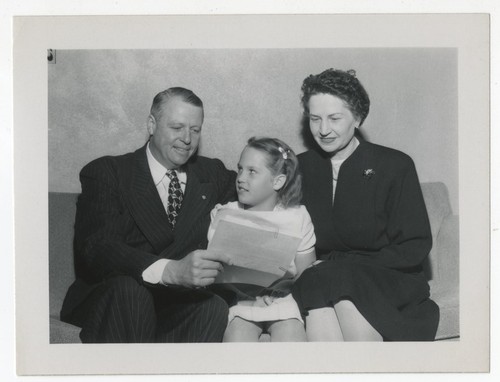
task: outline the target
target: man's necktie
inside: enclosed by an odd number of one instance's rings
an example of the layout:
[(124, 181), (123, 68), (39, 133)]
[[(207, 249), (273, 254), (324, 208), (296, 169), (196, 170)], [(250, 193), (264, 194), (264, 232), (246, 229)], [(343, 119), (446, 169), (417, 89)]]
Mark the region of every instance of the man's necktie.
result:
[(174, 170), (168, 170), (166, 174), (169, 177), (170, 181), (168, 192), (168, 201), (167, 214), (168, 220), (172, 228), (175, 226), (177, 219), (181, 206), (183, 199), (183, 194), (178, 177)]

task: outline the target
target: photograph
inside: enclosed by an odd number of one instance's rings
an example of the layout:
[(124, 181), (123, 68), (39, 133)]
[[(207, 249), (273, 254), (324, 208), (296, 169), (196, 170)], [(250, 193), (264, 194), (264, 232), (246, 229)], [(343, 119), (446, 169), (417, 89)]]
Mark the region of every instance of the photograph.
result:
[[(250, 341), (272, 330), (268, 323), (293, 325), (277, 338), (292, 342), (305, 339), (304, 320), (311, 335), (318, 340), (426, 340), (459, 339), (459, 251), (457, 85), (457, 49), (367, 49), (165, 50), (56, 50), (57, 60), (52, 66), (48, 55), (49, 191), (49, 253), (51, 324), (51, 342), (73, 342), (70, 332), (85, 342), (191, 342)], [(299, 310), (291, 297), (259, 307), (262, 298), (292, 292), (269, 283), (249, 293), (250, 301), (230, 292), (221, 282), (216, 284), (235, 321), (213, 337), (193, 337), (183, 313), (181, 322), (168, 327), (180, 326), (187, 336), (171, 334), (164, 340), (154, 336), (154, 324), (145, 324), (147, 334), (138, 330), (137, 319), (128, 305), (113, 312), (110, 292), (101, 289), (118, 275), (142, 287), (150, 280), (158, 299), (170, 299), (157, 290), (163, 279), (146, 280), (144, 272), (161, 258), (180, 260), (205, 244), (212, 211), (217, 205), (264, 212), (254, 214), (301, 239), (286, 250), (295, 256), (282, 264), (290, 271), (272, 283), (299, 281), (294, 299), (305, 298)], [(198, 198), (190, 197), (189, 171), (204, 157), (221, 159), (224, 169), (206, 182), (220, 184), (220, 192), (206, 196), (210, 203), (189, 208), (205, 191), (192, 190)], [(342, 284), (315, 285), (298, 275), (298, 262), (304, 262), (302, 271), (316, 261), (336, 261), (345, 256), (352, 257), (343, 270), (323, 270), (318, 262), (303, 276), (320, 277), (313, 269), (327, 273), (326, 279), (350, 278)], [(170, 167), (187, 174), (177, 224), (171, 225), (168, 208), (177, 202), (169, 199), (170, 183), (161, 183)], [(288, 178), (283, 186), (271, 192), (244, 173), (246, 159), (250, 168), (264, 161), (272, 179), (280, 174)], [(332, 324), (315, 326), (308, 302), (325, 289), (339, 290), (314, 308), (331, 315)], [(201, 270), (201, 280), (181, 281), (181, 286), (203, 286), (206, 292), (217, 279), (213, 267), (226, 264), (223, 259), (212, 259)], [(344, 160), (362, 150), (366, 151), (346, 174), (343, 195), (332, 189)], [(214, 251), (233, 257), (249, 232), (230, 232), (235, 241)], [(87, 311), (71, 316), (89, 297), (91, 312), (109, 312), (112, 318), (99, 315), (84, 322)], [(198, 112), (183, 121), (180, 109), (168, 110), (174, 100)], [(349, 301), (365, 313), (360, 317), (343, 311), (341, 301)], [(265, 257), (265, 242), (240, 254)], [(237, 275), (227, 282), (257, 284), (251, 277), (242, 281)], [(358, 317), (367, 319), (351, 330), (348, 325)], [(115, 318), (130, 315), (132, 326)], [(149, 309), (134, 302), (140, 316)], [(253, 310), (243, 307), (251, 301), (258, 305)], [(160, 164), (157, 177), (151, 162)], [(271, 263), (261, 271), (272, 272)], [(257, 231), (253, 244), (263, 235)], [(251, 322), (247, 329), (237, 323)], [(81, 331), (67, 323), (78, 323)], [(359, 283), (360, 291), (349, 290)], [(188, 102), (190, 96), (201, 106)], [(323, 164), (325, 172), (314, 171)], [(362, 262), (359, 275), (355, 264)], [(144, 294), (153, 291), (146, 284)], [(211, 332), (203, 322), (203, 332)]]
[[(16, 270), (18, 371), (19, 375), (78, 374), (422, 372), (482, 372), (489, 368), (489, 295), (488, 208), (489, 83), (487, 15), (417, 15), (203, 16), (38, 18), (17, 16), (14, 76), (15, 174), (36, 170), (35, 177), (16, 177)], [(410, 27), (424, 24), (434, 33), (415, 36)], [(87, 40), (80, 32), (83, 27), (92, 28), (101, 39)], [(27, 161), (23, 154), (29, 151), (38, 161)], [(114, 360), (102, 358), (111, 348)], [(470, 27), (469, 38), (459, 24)], [(39, 284), (34, 291), (25, 280)]]

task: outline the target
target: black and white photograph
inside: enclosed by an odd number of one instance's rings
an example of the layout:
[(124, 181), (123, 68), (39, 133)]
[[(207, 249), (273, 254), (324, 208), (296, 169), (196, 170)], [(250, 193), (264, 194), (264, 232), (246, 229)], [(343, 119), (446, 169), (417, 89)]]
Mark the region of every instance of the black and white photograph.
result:
[[(56, 50), (57, 62), (48, 66), (49, 168), (49, 257), (51, 309), (51, 342), (75, 342), (68, 337), (80, 326), (79, 341), (93, 343), (161, 342), (252, 342), (267, 334), (270, 341), (423, 341), (459, 338), (459, 252), (457, 86), (457, 50), (450, 48), (364, 49), (168, 50)], [(244, 222), (255, 217), (265, 220), (260, 224), (288, 234), (281, 243), (266, 242), (265, 232), (247, 232)], [(217, 223), (238, 217), (243, 220), (227, 232)], [(238, 268), (277, 275), (268, 281)], [(206, 244), (208, 231), (222, 243), (216, 248)], [(273, 251), (288, 242), (294, 243), (282, 254)], [(265, 258), (274, 257), (274, 262), (264, 265)], [(235, 273), (220, 280), (220, 273)], [(177, 313), (176, 300), (183, 308)]]
[[(36, 233), (31, 239), (16, 240), (18, 374), (87, 374), (419, 372), (483, 372), (487, 370), (489, 337), (488, 166), (489, 113), (488, 20), (487, 15), (392, 15), (169, 16), (143, 17), (16, 18), (15, 129), (27, 128), (16, 136), (17, 158), (28, 149), (38, 162), (17, 161), (16, 174), (36, 170), (41, 185), (35, 194), (33, 177), (17, 178), (16, 193), (24, 202), (15, 215), (30, 214), (29, 221), (21, 220), (17, 234)], [(82, 25), (95, 30), (95, 41), (81, 38)], [(416, 35), (411, 30), (424, 25), (431, 33)], [(110, 347), (116, 352), (113, 360), (103, 360)], [(40, 240), (42, 249), (35, 260), (33, 251)], [(38, 86), (32, 93), (28, 79)]]

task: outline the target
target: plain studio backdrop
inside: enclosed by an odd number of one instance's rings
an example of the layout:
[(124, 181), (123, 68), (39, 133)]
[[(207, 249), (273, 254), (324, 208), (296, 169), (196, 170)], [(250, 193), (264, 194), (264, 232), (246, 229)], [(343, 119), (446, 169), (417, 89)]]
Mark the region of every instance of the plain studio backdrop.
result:
[(227, 49), (125, 50), (57, 50), (55, 63), (48, 65), (49, 191), (62, 192), (80, 192), (78, 173), (86, 163), (100, 156), (122, 154), (140, 148), (147, 140), (146, 121), (153, 98), (159, 92), (169, 87), (180, 86), (193, 90), (204, 101), (205, 113), (200, 150), (201, 155), (220, 158), (228, 168), (234, 169), (247, 139), (253, 136), (271, 136), (284, 140), (299, 154), (307, 149), (302, 134), (301, 83), (306, 76), (319, 73), (327, 68), (354, 69), (372, 99), (370, 113), (362, 128), (362, 133), (368, 141), (401, 150), (413, 158), (421, 182), (440, 181), (447, 185), (454, 214), (458, 211), (457, 50), (452, 48), (384, 48), (340, 49)]

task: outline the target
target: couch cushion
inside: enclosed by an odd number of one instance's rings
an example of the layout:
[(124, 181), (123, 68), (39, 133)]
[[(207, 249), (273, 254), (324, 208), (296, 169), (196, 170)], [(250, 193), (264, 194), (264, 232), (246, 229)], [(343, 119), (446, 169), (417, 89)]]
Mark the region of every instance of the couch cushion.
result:
[[(431, 288), (431, 297), (440, 305), (441, 317), (437, 338), (447, 338), (457, 336), (459, 332), (458, 309), (458, 261), (459, 257), (458, 246), (458, 217), (452, 215), (446, 186), (441, 182), (434, 183), (421, 183), (422, 190), (429, 217), (433, 239), (433, 248), (429, 257), (428, 272)], [(80, 329), (71, 325), (59, 322), (59, 315), (63, 300), (68, 288), (75, 279), (73, 257), (74, 223), (78, 193), (60, 193), (50, 192), (49, 197), (49, 285), (50, 289), (51, 343), (69, 343), (80, 342), (78, 335)], [(269, 340), (264, 335), (261, 341)]]
[(426, 264), (424, 264), (427, 276), (430, 281), (437, 276), (436, 272), (438, 268), (437, 249), (438, 233), (444, 218), (451, 214), (451, 208), (449, 200), (447, 188), (445, 184), (441, 182), (431, 182), (427, 183), (421, 183), (421, 187), (429, 218), (433, 242), (433, 245)]
[(441, 285), (447, 287), (451, 286), (458, 289), (459, 279), (459, 260), (460, 256), (459, 241), (459, 217), (456, 215), (450, 215), (443, 220), (437, 239), (436, 247), (436, 251), (439, 255), (437, 261), (437, 278), (439, 278)]
[(73, 325), (63, 322), (51, 317), (50, 320), (50, 344), (65, 343), (81, 343), (79, 335), (81, 329)]
[(459, 285), (458, 281), (459, 267), (459, 225), (458, 216), (452, 214), (446, 186), (442, 183), (422, 183), (422, 189), (429, 217), (433, 239), (433, 247), (430, 253), (427, 270), (430, 281), (431, 297), (440, 307), (440, 321), (435, 339), (455, 338), (459, 336)]
[(459, 309), (458, 293), (433, 293), (431, 297), (439, 305), (440, 311), (440, 318), (436, 335), (437, 340), (459, 337), (460, 334)]
[(73, 248), (74, 226), (76, 207), (76, 201), (78, 194), (74, 193), (61, 193), (49, 192), (49, 277), (50, 299), (50, 316), (59, 319), (59, 315), (64, 297), (68, 288), (75, 278), (73, 256)]
[(435, 239), (443, 219), (452, 213), (447, 188), (445, 184), (441, 182), (431, 182), (427, 183), (422, 183), (421, 186), (424, 199), (429, 217), (433, 239)]

